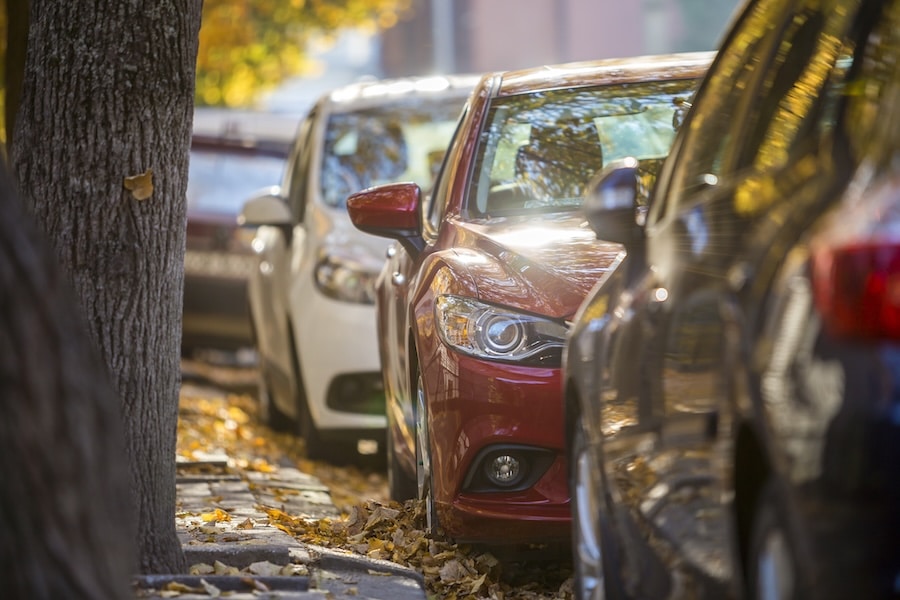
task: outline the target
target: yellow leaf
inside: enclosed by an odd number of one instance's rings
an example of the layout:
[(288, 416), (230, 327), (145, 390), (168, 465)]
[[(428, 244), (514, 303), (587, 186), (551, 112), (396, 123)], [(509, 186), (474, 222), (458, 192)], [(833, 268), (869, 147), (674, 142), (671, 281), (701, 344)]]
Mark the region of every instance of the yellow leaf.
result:
[(231, 521), (231, 515), (221, 509), (217, 508), (213, 512), (201, 513), (201, 519), (205, 522), (210, 522)]
[(132, 176), (126, 176), (124, 179), (124, 187), (131, 192), (133, 197), (138, 200), (146, 200), (152, 195), (154, 188), (152, 178), (152, 169), (147, 169), (146, 173)]

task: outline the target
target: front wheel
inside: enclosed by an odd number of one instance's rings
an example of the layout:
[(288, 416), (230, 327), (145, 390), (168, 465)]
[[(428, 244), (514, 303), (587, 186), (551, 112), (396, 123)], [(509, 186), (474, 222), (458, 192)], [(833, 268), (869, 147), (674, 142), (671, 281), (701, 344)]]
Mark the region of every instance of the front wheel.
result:
[(295, 380), (295, 392), (297, 408), (299, 434), (304, 439), (307, 459), (320, 460), (340, 464), (351, 462), (357, 457), (357, 449), (355, 444), (341, 440), (330, 440), (316, 425), (309, 406), (309, 401), (301, 374), (301, 367), (295, 342), (291, 336), (291, 347), (293, 355), (293, 364)]
[(778, 503), (774, 485), (770, 482), (759, 496), (750, 542), (748, 569), (749, 598), (757, 600), (796, 600), (800, 597), (796, 572), (796, 561)]
[(391, 499), (402, 503), (407, 500), (417, 498), (417, 479), (406, 472), (398, 461), (395, 450), (393, 431), (389, 423), (387, 430), (386, 441), (387, 472), (388, 478), (389, 494)]
[(290, 429), (292, 420), (279, 409), (275, 404), (272, 395), (271, 387), (268, 383), (268, 377), (264, 367), (260, 365), (258, 370), (257, 381), (257, 395), (259, 416), (259, 420), (265, 425), (276, 431), (286, 431)]
[(420, 501), (424, 501), (425, 509), (425, 530), (428, 535), (435, 536), (438, 530), (438, 521), (434, 504), (433, 479), (431, 464), (430, 436), (428, 428), (427, 407), (424, 384), (421, 372), (417, 367), (416, 390), (416, 457), (417, 469), (416, 473), (417, 497)]
[(599, 490), (593, 489), (591, 472), (595, 467), (591, 459), (587, 442), (587, 436), (579, 418), (574, 430), (570, 468), (570, 484), (573, 522), (572, 539), (572, 553), (577, 600), (600, 600), (606, 597), (604, 555), (601, 545), (599, 521), (600, 517), (599, 498)]

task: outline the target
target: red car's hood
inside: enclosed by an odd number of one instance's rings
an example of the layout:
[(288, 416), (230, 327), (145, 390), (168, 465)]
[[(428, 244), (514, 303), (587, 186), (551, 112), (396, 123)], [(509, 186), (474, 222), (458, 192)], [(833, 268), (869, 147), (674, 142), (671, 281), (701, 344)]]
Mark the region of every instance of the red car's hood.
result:
[(623, 249), (621, 245), (597, 240), (595, 234), (579, 213), (569, 213), (497, 219), (475, 222), (457, 222), (457, 237), (454, 252), (471, 276), (480, 299), (558, 318), (569, 318), (574, 314), (582, 300)]

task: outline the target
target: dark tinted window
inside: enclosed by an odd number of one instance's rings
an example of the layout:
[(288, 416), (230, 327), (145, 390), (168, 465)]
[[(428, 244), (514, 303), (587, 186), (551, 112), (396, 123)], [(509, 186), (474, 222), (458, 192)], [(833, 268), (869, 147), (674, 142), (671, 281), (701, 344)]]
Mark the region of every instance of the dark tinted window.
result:
[(761, 0), (743, 17), (734, 33), (727, 39), (698, 95), (678, 141), (678, 160), (667, 162), (658, 182), (658, 189), (647, 221), (651, 224), (674, 212), (685, 194), (690, 194), (720, 177), (725, 166), (730, 163), (730, 153), (736, 148), (742, 126), (739, 116), (744, 103), (748, 101), (747, 89), (754, 86), (763, 65), (760, 60), (776, 42), (779, 34), (776, 24), (781, 20), (772, 16), (786, 12), (783, 0)]

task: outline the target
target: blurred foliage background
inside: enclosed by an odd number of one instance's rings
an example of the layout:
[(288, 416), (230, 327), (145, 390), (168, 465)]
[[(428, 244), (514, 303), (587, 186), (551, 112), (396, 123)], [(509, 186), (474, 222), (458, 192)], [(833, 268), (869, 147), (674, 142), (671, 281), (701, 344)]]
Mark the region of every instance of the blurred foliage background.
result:
[[(375, 31), (391, 28), (405, 12), (412, 10), (412, 0), (204, 0), (198, 52), (195, 103), (199, 106), (250, 107), (264, 93), (276, 87), (287, 78), (302, 75), (312, 67), (307, 50), (311, 41), (336, 36), (341, 29), (352, 28)], [(0, 114), (4, 114), (7, 88), (7, 3), (25, 2), (27, 0), (0, 0), (0, 77), (4, 92), (0, 97)], [(0, 122), (0, 143), (7, 141), (5, 119)]]
[(311, 68), (307, 50), (312, 39), (336, 35), (342, 29), (357, 28), (375, 31), (391, 28), (405, 12), (411, 10), (411, 0), (204, 0), (197, 65), (196, 104), (200, 106), (248, 107), (262, 94), (275, 87), (289, 77), (300, 75)]

